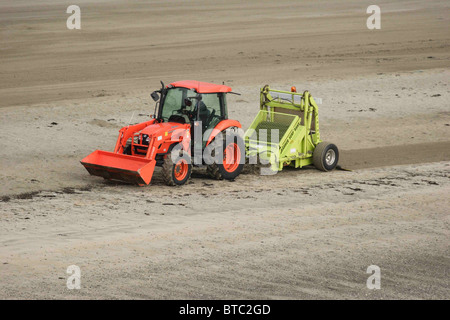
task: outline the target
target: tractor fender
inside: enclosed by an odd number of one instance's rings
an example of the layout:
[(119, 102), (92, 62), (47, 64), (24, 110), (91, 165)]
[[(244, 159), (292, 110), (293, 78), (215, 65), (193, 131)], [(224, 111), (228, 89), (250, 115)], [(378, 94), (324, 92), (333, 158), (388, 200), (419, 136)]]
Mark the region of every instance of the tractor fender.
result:
[(207, 141), (206, 145), (209, 145), (212, 140), (220, 133), (228, 128), (233, 127), (243, 128), (239, 121), (227, 119), (225, 120), (220, 121), (212, 131)]

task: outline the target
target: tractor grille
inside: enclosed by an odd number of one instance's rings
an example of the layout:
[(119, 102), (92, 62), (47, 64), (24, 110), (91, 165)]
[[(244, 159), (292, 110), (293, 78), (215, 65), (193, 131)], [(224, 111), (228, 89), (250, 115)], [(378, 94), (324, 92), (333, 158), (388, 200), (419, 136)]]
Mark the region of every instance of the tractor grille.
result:
[(140, 134), (141, 133), (136, 133), (133, 137), (132, 143), (133, 155), (147, 155), (148, 145), (147, 137), (151, 138), (146, 135)]

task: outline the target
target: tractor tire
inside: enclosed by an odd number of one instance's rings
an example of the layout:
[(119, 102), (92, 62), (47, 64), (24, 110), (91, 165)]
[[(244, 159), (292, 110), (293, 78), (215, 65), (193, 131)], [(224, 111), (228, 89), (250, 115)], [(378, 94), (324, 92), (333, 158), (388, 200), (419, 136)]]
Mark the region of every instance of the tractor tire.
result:
[[(167, 185), (172, 186), (185, 184), (189, 179), (191, 175), (192, 171), (192, 165), (190, 157), (186, 160), (186, 154), (184, 158), (181, 155), (181, 151), (177, 150), (174, 150), (164, 156), (164, 160), (162, 168), (163, 179)], [(175, 160), (176, 161), (172, 160), (172, 155)], [(175, 153), (179, 153), (176, 156)]]
[(313, 163), (315, 167), (319, 170), (324, 171), (331, 171), (336, 168), (339, 160), (339, 151), (336, 145), (331, 143), (325, 142), (320, 142), (316, 147), (313, 153)]
[[(245, 157), (245, 151), (244, 142), (241, 136), (235, 133), (230, 133), (226, 134), (222, 131), (222, 139), (214, 139), (208, 147), (213, 148), (213, 151), (211, 153), (214, 157), (215, 150), (221, 147), (223, 148), (224, 156), (220, 163), (214, 163), (207, 166), (207, 173), (213, 178), (219, 180), (233, 180), (240, 174), (244, 167), (244, 162), (242, 157)], [(224, 163), (227, 156), (227, 152), (232, 154), (233, 159), (230, 159), (231, 164)], [(226, 143), (227, 141), (232, 141), (227, 147)]]

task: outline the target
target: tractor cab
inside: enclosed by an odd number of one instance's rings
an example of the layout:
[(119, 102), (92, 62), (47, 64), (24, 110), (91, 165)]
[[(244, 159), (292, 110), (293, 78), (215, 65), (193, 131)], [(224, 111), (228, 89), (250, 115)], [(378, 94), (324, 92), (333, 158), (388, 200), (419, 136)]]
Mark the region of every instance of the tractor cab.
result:
[(223, 85), (218, 85), (197, 81), (190, 80), (175, 82), (160, 90), (161, 95), (159, 108), (155, 117), (163, 122), (168, 122), (187, 123), (191, 124), (191, 128), (201, 124), (202, 136), (206, 130), (215, 128), (219, 122), (228, 118), (226, 100), (226, 93), (231, 91), (230, 87)]

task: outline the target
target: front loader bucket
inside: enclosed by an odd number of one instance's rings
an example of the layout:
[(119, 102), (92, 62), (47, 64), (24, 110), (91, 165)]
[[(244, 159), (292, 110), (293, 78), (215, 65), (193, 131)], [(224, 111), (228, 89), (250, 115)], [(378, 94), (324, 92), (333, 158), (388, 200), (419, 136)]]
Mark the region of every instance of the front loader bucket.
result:
[(111, 179), (124, 181), (141, 185), (149, 184), (152, 178), (156, 162), (156, 160), (152, 160), (140, 157), (97, 150), (80, 161), (91, 175), (100, 176), (106, 179)]

